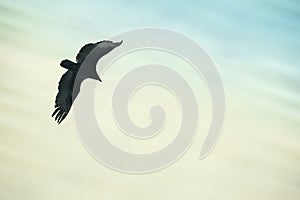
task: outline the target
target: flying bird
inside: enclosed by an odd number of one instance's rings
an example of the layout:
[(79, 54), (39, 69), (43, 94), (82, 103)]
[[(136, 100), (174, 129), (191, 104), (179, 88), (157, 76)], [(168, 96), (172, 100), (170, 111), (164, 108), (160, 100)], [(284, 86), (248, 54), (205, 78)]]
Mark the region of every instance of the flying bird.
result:
[[(55, 121), (59, 124), (63, 121), (68, 114), (74, 101), (78, 94), (80, 89), (80, 85), (75, 87), (74, 88), (74, 84), (77, 77), (79, 80), (79, 85), (84, 79), (89, 78), (94, 79), (102, 82), (99, 76), (96, 71), (96, 66), (97, 62), (100, 58), (108, 53), (118, 46), (122, 44), (123, 41), (119, 42), (106, 41), (99, 41), (101, 42), (91, 43), (87, 44), (82, 47), (76, 57), (76, 62), (73, 62), (67, 59), (61, 61), (60, 66), (64, 68), (68, 69), (62, 76), (59, 82), (58, 91), (55, 101), (55, 109), (51, 117), (55, 117)], [(97, 51), (98, 57), (97, 61), (91, 62), (86, 63), (86, 69), (81, 69), (82, 65), (86, 58), (94, 49)], [(80, 77), (78, 77), (78, 72), (80, 68), (83, 72)]]

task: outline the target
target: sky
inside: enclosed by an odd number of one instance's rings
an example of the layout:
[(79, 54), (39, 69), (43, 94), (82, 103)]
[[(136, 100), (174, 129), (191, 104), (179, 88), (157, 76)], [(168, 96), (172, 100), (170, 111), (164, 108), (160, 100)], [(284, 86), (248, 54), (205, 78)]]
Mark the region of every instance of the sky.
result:
[[(160, 199), (263, 199), (299, 199), (300, 193), (300, 127), (300, 59), (300, 4), (297, 0), (277, 1), (266, 0), (242, 1), (139, 1), (133, 2), (117, 0), (107, 1), (74, 1), (58, 0), (48, 1), (26, 0), (6, 1), (0, 0), (0, 89), (1, 93), (0, 104), (1, 111), (0, 118), (0, 199)], [(166, 169), (151, 174), (137, 175), (126, 174), (115, 171), (100, 164), (85, 150), (77, 134), (72, 112), (59, 127), (50, 116), (53, 110), (58, 81), (65, 70), (59, 67), (59, 62), (64, 58), (74, 59), (76, 53), (85, 43), (108, 39), (123, 32), (146, 27), (153, 27), (173, 30), (191, 38), (204, 48), (217, 67), (225, 88), (226, 102), (226, 118), (222, 135), (213, 152), (204, 160), (197, 159), (209, 121), (205, 116), (210, 111), (204, 106), (210, 103), (203, 96), (202, 115), (203, 123), (192, 146), (183, 157)], [(128, 142), (114, 130), (108, 137), (123, 148), (135, 151), (139, 150), (146, 151), (162, 147), (172, 136), (170, 126), (165, 135), (154, 139), (146, 144), (135, 141)], [(138, 107), (132, 111), (137, 123), (145, 123), (146, 119), (143, 113), (138, 112)], [(127, 64), (133, 62), (138, 58), (148, 60), (142, 56), (124, 58)], [(113, 80), (117, 77), (107, 75), (106, 80)], [(105, 113), (99, 113), (99, 119), (106, 118)], [(167, 100), (165, 104), (169, 103), (176, 106), (173, 100)], [(201, 99), (204, 93), (200, 92), (196, 95)], [(143, 99), (138, 102), (143, 105)]]

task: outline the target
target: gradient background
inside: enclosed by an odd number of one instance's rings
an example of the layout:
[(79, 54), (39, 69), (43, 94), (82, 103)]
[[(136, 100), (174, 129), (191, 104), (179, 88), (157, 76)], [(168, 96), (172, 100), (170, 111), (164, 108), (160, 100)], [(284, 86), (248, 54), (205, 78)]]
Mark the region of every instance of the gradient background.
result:
[[(260, 200), (295, 199), (300, 198), (300, 74), (299, 66), (300, 62), (300, 3), (296, 1), (201, 1), (141, 1), (129, 3), (129, 1), (62, 1), (54, 0), (45, 2), (35, 0), (19, 1), (2, 1), (0, 3), (0, 75), (1, 107), (0, 124), (0, 199), (10, 200), (15, 199), (123, 199), (225, 199)], [(88, 42), (112, 37), (118, 33), (142, 27), (159, 27), (175, 30), (192, 38), (205, 48), (216, 64), (224, 83), (227, 100), (227, 114), (223, 134), (215, 149), (206, 159), (199, 161), (197, 157), (206, 131), (201, 132), (190, 149), (178, 162), (166, 169), (153, 174), (133, 175), (119, 173), (103, 166), (93, 159), (82, 146), (76, 132), (72, 113), (60, 127), (51, 119), (58, 81), (65, 70), (59, 67), (60, 60), (64, 58), (73, 58), (81, 46)]]

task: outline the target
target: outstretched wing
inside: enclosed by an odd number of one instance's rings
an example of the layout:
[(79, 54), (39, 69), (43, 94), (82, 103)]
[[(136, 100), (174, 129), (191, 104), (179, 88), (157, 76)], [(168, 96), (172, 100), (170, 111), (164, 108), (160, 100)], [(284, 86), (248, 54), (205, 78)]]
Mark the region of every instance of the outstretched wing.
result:
[(102, 40), (104, 41), (98, 41), (100, 42), (86, 44), (86, 45), (82, 47), (76, 57), (76, 60), (78, 64), (82, 63), (87, 56), (93, 49), (97, 47), (97, 45), (100, 45), (101, 51), (101, 56), (103, 56), (108, 53), (116, 47), (122, 44), (123, 41), (117, 42), (115, 43), (111, 41), (107, 40)]
[(72, 105), (72, 97), (73, 87), (76, 76), (76, 72), (74, 72), (70, 70), (68, 70), (62, 77), (59, 82), (58, 90), (58, 94), (56, 95), (55, 106), (55, 110), (52, 115), (53, 118), (55, 115), (55, 121), (59, 124), (63, 121), (69, 112)]
[(78, 63), (82, 63), (86, 57), (100, 42), (96, 42), (98, 43), (91, 43), (87, 44), (81, 48), (79, 52), (76, 57), (77, 64)]

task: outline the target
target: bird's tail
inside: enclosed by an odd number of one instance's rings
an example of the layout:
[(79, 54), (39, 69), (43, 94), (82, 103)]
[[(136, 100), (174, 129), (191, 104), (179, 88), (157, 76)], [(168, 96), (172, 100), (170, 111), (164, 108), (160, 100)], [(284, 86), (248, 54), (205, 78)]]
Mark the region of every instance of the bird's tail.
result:
[(72, 70), (76, 70), (76, 63), (73, 62), (67, 59), (61, 61), (60, 66), (61, 66), (67, 69)]

